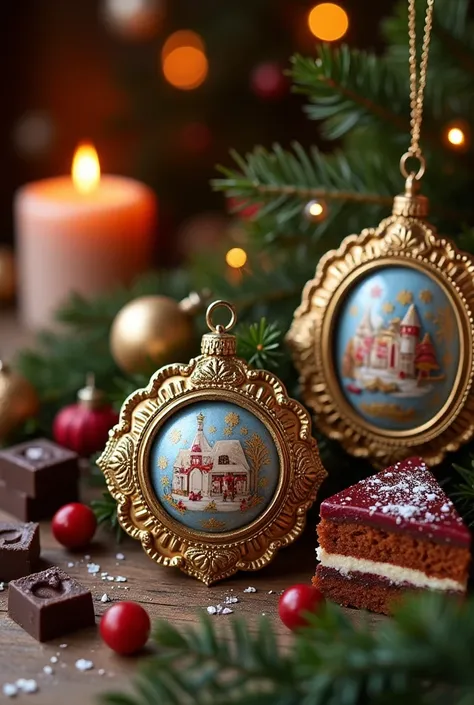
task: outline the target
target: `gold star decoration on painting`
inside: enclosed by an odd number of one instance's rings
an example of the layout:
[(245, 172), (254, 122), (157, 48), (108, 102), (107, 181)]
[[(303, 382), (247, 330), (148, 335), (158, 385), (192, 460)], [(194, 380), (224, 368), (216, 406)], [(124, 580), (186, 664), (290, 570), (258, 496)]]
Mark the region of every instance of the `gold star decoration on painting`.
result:
[(354, 306), (351, 306), (349, 312), (350, 316), (355, 317), (359, 316), (358, 315), (358, 308), (356, 305), (352, 305)]
[(423, 303), (428, 304), (432, 302), (433, 298), (432, 292), (429, 290), (425, 289), (425, 290), (420, 291), (419, 296), (420, 299)]
[(165, 470), (168, 466), (168, 459), (164, 456), (160, 456), (157, 462), (158, 466), (161, 470)]
[(392, 313), (394, 310), (394, 306), (393, 304), (389, 302), (385, 302), (382, 306), (383, 311), (388, 314)]
[(177, 444), (181, 440), (182, 436), (181, 430), (177, 429), (172, 429), (170, 433), (170, 438), (173, 444)]
[(399, 303), (404, 306), (406, 306), (412, 303), (413, 301), (413, 293), (407, 290), (403, 290), (398, 293), (397, 298), (398, 303)]

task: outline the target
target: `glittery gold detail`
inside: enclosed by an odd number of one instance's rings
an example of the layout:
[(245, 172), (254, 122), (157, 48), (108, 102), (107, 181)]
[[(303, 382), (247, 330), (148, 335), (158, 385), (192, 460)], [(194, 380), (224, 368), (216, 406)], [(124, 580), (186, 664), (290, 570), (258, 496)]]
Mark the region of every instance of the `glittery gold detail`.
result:
[(413, 293), (407, 290), (403, 290), (398, 293), (397, 298), (398, 303), (399, 303), (404, 306), (406, 306), (412, 303), (413, 301)]
[(224, 530), (226, 527), (226, 521), (218, 520), (213, 517), (209, 518), (200, 522), (203, 529), (208, 530)]
[(170, 433), (170, 438), (173, 444), (178, 444), (182, 437), (182, 433), (181, 430), (177, 429), (172, 429)]
[(432, 291), (426, 289), (419, 292), (419, 298), (423, 303), (428, 304), (432, 302), (433, 298)]

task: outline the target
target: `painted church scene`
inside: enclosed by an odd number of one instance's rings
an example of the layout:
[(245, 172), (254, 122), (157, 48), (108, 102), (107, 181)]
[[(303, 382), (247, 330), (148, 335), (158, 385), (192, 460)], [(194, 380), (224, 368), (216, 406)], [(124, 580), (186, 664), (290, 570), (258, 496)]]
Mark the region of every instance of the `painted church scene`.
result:
[(354, 289), (346, 301), (339, 319), (336, 341), (339, 374), (346, 397), (368, 419), (385, 428), (411, 428), (424, 422), (422, 417), (431, 417), (435, 405), (442, 409), (454, 382), (459, 356), (459, 339), (454, 312), (444, 291), (426, 275), (415, 270), (393, 267), (366, 279)]
[(204, 432), (203, 428), (205, 416), (201, 413), (196, 416), (197, 426), (196, 434), (189, 449), (180, 450), (174, 462), (173, 469), (172, 494), (177, 500), (183, 497), (189, 500), (189, 509), (199, 509), (198, 503), (207, 500), (213, 499), (226, 504), (225, 509), (238, 509), (240, 502), (250, 495), (255, 489), (255, 473), (247, 460), (240, 440), (223, 440), (217, 441), (211, 446)]
[(188, 406), (179, 413), (161, 430), (153, 446), (151, 475), (154, 489), (160, 501), (170, 514), (189, 527), (209, 531), (223, 531), (235, 529), (247, 524), (259, 515), (269, 504), (277, 488), (279, 476), (279, 462), (277, 450), (270, 433), (261, 421), (248, 411), (233, 404), (211, 401)]

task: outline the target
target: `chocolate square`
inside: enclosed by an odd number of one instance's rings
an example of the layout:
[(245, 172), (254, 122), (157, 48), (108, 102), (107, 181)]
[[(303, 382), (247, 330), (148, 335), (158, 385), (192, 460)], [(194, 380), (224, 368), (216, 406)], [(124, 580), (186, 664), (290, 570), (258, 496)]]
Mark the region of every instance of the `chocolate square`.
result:
[(37, 569), (40, 553), (39, 526), (37, 523), (32, 523), (22, 524), (6, 522), (0, 522), (0, 581), (10, 581), (28, 575)]
[(77, 482), (79, 477), (79, 467), (77, 454), (46, 439), (35, 439), (0, 451), (0, 481), (4, 482), (8, 488), (17, 490), (35, 498), (47, 498), (49, 493)]
[(91, 592), (81, 585), (59, 568), (53, 567), (38, 573), (21, 578), (10, 583), (8, 597), (8, 608), (9, 616), (34, 638), (41, 642), (56, 638), (75, 630), (95, 625), (95, 618)]
[(1, 509), (22, 521), (39, 521), (43, 519), (50, 518), (62, 505), (72, 502), (77, 501), (78, 497), (77, 482), (68, 488), (60, 487), (51, 489), (50, 493), (44, 498), (31, 498), (24, 493), (7, 487), (5, 482), (0, 481), (0, 509)]

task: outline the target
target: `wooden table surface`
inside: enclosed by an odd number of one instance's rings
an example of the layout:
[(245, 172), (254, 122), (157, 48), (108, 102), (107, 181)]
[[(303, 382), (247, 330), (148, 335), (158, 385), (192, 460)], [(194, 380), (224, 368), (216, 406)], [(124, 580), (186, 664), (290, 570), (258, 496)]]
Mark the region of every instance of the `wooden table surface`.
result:
[[(92, 591), (97, 621), (110, 604), (101, 603), (100, 599), (105, 592), (114, 601), (126, 599), (140, 602), (148, 611), (151, 618), (170, 619), (176, 625), (194, 624), (198, 614), (208, 606), (220, 603), (231, 593), (241, 600), (234, 607), (234, 615), (244, 615), (250, 625), (255, 624), (262, 614), (272, 622), (282, 643), (289, 642), (290, 632), (278, 621), (277, 606), (280, 591), (295, 583), (308, 582), (314, 572), (316, 540), (313, 521), (302, 538), (292, 546), (280, 552), (270, 566), (256, 573), (243, 573), (209, 588), (175, 569), (158, 567), (144, 554), (138, 543), (127, 539), (118, 547), (106, 531), (99, 531), (95, 542), (86, 553), (71, 554), (57, 544), (51, 533), (48, 521), (41, 524), (42, 559), (45, 565), (57, 565)], [(82, 705), (95, 702), (98, 694), (111, 689), (123, 689), (129, 687), (141, 657), (120, 658), (101, 642), (97, 629), (87, 629), (41, 645), (9, 618), (7, 613), (8, 587), (0, 595), (0, 703), (10, 700), (1, 694), (1, 686), (22, 677), (36, 679), (40, 690), (33, 695), (19, 695), (10, 702), (37, 705)], [(13, 314), (0, 314), (0, 351), (9, 358), (18, 346), (31, 343), (31, 335), (19, 329)], [(121, 575), (127, 578), (126, 583), (111, 583), (88, 573), (87, 562), (99, 563), (101, 572), (105, 571), (114, 576)], [(81, 672), (75, 668), (75, 661), (81, 658), (94, 662), (93, 670)], [(232, 615), (215, 616), (219, 624), (225, 625)], [(42, 669), (50, 664), (55, 672), (47, 676)], [(255, 586), (257, 593), (243, 593), (247, 586)], [(125, 560), (116, 560), (117, 551), (125, 554)], [(350, 611), (356, 620), (360, 618), (358, 613)], [(0, 512), (0, 519), (11, 517)], [(99, 669), (104, 669), (105, 673), (99, 676)], [(65, 642), (68, 648), (59, 648)]]

